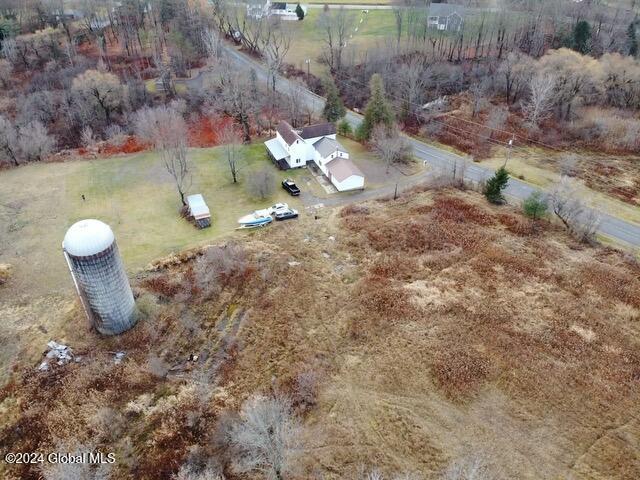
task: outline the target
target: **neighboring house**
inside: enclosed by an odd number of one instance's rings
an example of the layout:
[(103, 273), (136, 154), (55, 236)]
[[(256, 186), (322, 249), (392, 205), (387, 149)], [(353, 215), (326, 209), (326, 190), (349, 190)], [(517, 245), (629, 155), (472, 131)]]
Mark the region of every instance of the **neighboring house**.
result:
[(316, 124), (296, 130), (285, 121), (281, 121), (276, 130), (276, 137), (264, 142), (270, 157), (279, 168), (284, 169), (305, 167), (309, 161), (314, 163), (339, 191), (351, 190), (364, 188), (364, 175), (350, 159), (347, 150), (337, 141), (335, 125), (331, 123)]
[(460, 31), (464, 24), (465, 6), (443, 3), (430, 3), (427, 21), (427, 27), (443, 31)]
[[(271, 15), (276, 15), (280, 16), (285, 20), (298, 20), (296, 9), (298, 4), (296, 3), (272, 2), (269, 10)], [(307, 15), (307, 6), (301, 5), (303, 11), (305, 16)]]
[[(286, 20), (298, 20), (296, 10), (298, 3), (273, 2), (270, 0), (249, 0), (246, 7), (248, 16), (257, 19), (274, 15)], [(306, 17), (307, 11), (307, 7), (303, 5), (300, 5)]]

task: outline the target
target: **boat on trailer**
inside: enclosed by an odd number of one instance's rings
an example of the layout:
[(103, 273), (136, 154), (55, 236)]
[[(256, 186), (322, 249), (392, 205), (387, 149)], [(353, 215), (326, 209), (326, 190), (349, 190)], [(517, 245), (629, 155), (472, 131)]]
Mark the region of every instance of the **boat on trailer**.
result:
[(273, 218), (268, 210), (257, 210), (252, 213), (244, 216), (237, 220), (240, 225), (239, 229), (263, 227), (267, 225), (273, 221)]

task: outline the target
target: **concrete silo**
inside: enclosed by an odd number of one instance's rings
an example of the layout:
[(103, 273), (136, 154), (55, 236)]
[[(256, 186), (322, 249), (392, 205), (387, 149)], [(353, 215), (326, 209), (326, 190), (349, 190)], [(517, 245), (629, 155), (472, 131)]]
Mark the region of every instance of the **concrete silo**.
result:
[(69, 228), (61, 245), (77, 290), (90, 323), (102, 334), (113, 335), (121, 333), (132, 327), (136, 323), (135, 304), (131, 288), (119, 254), (114, 235), (110, 227), (101, 221), (90, 219), (77, 222)]

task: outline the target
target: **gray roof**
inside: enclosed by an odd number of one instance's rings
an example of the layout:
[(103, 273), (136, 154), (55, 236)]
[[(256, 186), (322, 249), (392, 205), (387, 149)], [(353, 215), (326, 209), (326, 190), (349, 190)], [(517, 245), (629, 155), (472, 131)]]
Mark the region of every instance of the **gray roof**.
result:
[(363, 173), (362, 173), (352, 161), (346, 158), (338, 157), (327, 164), (327, 168), (333, 177), (337, 179), (337, 181), (341, 182), (353, 175), (364, 177)]
[(463, 16), (465, 12), (465, 7), (461, 5), (452, 4), (444, 3), (431, 3), (429, 7), (429, 16), (447, 17), (454, 13), (456, 13), (461, 16)]
[(281, 144), (277, 137), (264, 142), (266, 147), (276, 161), (283, 159), (289, 156), (287, 152)]
[(347, 153), (346, 149), (337, 141), (327, 137), (323, 137), (323, 138), (314, 143), (314, 147), (322, 156), (324, 158), (328, 157), (331, 154), (338, 150)]
[(312, 138), (336, 134), (336, 126), (332, 123), (324, 123), (320, 124), (310, 125), (302, 128), (300, 135), (303, 139), (307, 139)]
[(301, 138), (288, 122), (284, 121), (280, 121), (277, 127), (277, 131), (282, 137), (288, 145), (292, 144), (297, 140), (301, 139)]

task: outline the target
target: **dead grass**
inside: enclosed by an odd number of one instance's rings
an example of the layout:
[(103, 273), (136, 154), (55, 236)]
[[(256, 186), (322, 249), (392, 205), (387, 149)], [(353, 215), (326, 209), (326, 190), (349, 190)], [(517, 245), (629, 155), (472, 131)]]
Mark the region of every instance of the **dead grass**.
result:
[[(436, 478), (451, 459), (479, 450), (508, 478), (632, 479), (640, 476), (637, 462), (625, 460), (639, 455), (640, 426), (634, 414), (640, 404), (640, 284), (640, 266), (620, 253), (606, 248), (577, 246), (564, 232), (543, 224), (532, 234), (529, 222), (508, 207), (489, 207), (479, 194), (442, 189), (325, 213), (319, 221), (308, 215), (281, 227), (257, 232), (234, 245), (210, 247), (210, 254), (197, 250), (160, 261), (138, 276), (135, 287), (143, 318), (134, 329), (116, 338), (100, 338), (78, 327), (65, 333), (65, 339), (83, 359), (45, 374), (33, 371), (38, 360), (24, 361), (0, 395), (1, 412), (0, 445), (23, 450), (52, 450), (56, 436), (109, 447), (117, 453), (116, 479), (166, 479), (196, 457), (228, 466), (229, 458), (221, 434), (227, 421), (250, 394), (280, 392), (290, 395), (307, 431), (301, 478), (356, 478), (359, 466), (378, 467), (388, 476), (398, 472), (419, 472), (426, 478)], [(85, 324), (77, 306), (58, 322), (72, 327)], [(38, 478), (29, 465), (8, 472), (19, 478)], [(162, 366), (161, 376), (149, 371), (150, 358)], [(116, 351), (127, 352), (122, 364), (113, 363)]]

